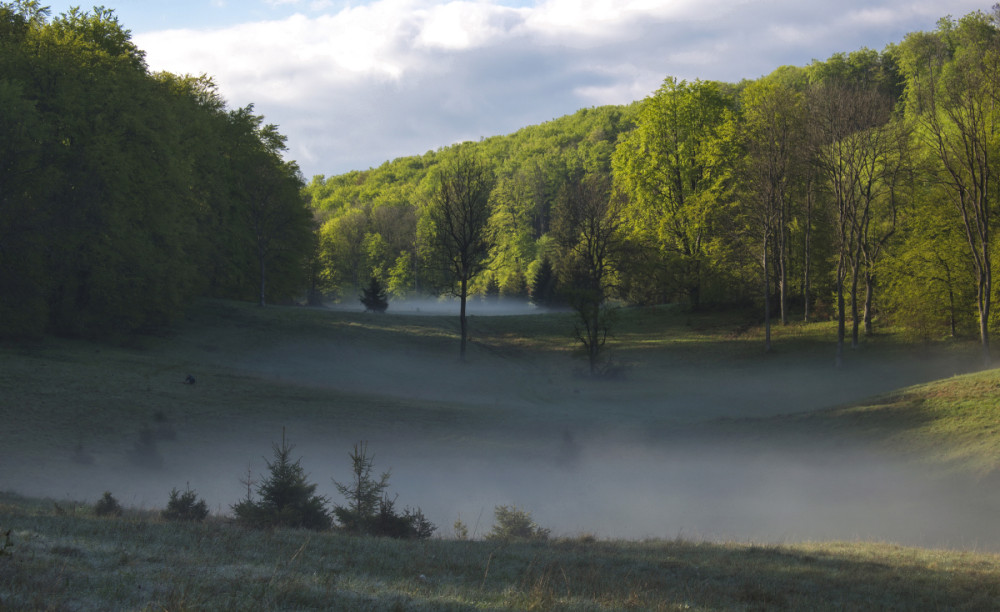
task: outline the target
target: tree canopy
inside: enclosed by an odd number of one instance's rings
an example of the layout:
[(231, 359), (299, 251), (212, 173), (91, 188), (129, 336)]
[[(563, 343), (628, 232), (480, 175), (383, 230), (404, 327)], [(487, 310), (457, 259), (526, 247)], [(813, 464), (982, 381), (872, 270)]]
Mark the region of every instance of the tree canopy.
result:
[(0, 3), (0, 290), (0, 334), (29, 336), (47, 332), (92, 336), (107, 336), (157, 328), (176, 318), (195, 297), (205, 295), (280, 300), (295, 296), (301, 289), (305, 256), (312, 250), (311, 213), (301, 194), (302, 181), (295, 165), (281, 159), (285, 138), (248, 107), (229, 111), (210, 78), (148, 72), (143, 55), (113, 11), (99, 7), (90, 12), (74, 9), (53, 19), (35, 2)]

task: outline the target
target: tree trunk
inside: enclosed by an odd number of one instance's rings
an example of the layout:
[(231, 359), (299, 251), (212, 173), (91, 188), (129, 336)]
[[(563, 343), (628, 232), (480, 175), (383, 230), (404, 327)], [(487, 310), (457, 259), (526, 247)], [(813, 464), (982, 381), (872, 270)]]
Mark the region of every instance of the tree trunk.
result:
[(771, 351), (771, 313), (769, 275), (769, 265), (768, 250), (769, 246), (767, 237), (765, 233), (764, 245), (762, 251), (763, 277), (764, 301), (765, 342), (764, 349), (766, 353)]
[(977, 296), (978, 300), (980, 319), (980, 328), (983, 358), (984, 367), (989, 368), (992, 364), (991, 352), (990, 348), (989, 315), (991, 304), (991, 290), (992, 286), (991, 277), (991, 264), (988, 252), (984, 252), (983, 259), (985, 263), (984, 269), (980, 273), (979, 291)]
[(788, 278), (787, 269), (788, 265), (787, 258), (787, 245), (785, 205), (783, 201), (780, 205), (780, 221), (778, 227), (777, 251), (778, 251), (777, 265), (779, 289), (780, 311), (781, 325), (787, 325), (787, 290)]
[(865, 336), (872, 336), (874, 333), (872, 320), (873, 316), (873, 305), (874, 283), (875, 283), (874, 274), (868, 272), (865, 276), (865, 298), (863, 319), (864, 325)]
[(463, 276), (461, 280), (460, 299), (460, 332), (461, 336), (460, 347), (460, 358), (463, 362), (466, 356), (467, 330), (466, 308), (468, 288), (468, 279)]
[(861, 246), (859, 238), (852, 269), (851, 302), (852, 330), (852, 349), (859, 348), (859, 340), (860, 318), (858, 293), (860, 276)]
[(258, 256), (260, 272), (260, 285), (259, 306), (263, 307), (266, 306), (266, 269), (264, 253), (258, 248)]
[(810, 249), (812, 201), (813, 197), (812, 184), (811, 180), (807, 188), (806, 209), (806, 215), (804, 231), (804, 251), (803, 274), (803, 300), (804, 314), (803, 321), (808, 323), (809, 319), (810, 291)]
[(837, 335), (837, 342), (835, 362), (836, 367), (839, 368), (843, 366), (843, 350), (845, 338), (845, 309), (844, 286), (844, 279), (846, 275), (844, 256), (842, 252), (838, 262), (837, 280), (836, 284), (837, 298), (837, 316), (838, 320)]

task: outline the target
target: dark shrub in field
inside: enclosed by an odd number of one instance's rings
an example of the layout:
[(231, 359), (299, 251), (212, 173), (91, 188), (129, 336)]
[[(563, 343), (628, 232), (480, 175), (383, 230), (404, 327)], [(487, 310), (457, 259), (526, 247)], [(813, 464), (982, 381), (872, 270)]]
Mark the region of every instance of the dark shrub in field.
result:
[(163, 518), (169, 520), (192, 521), (202, 521), (208, 516), (208, 508), (206, 502), (198, 499), (196, 493), (189, 489), (182, 493), (175, 488), (171, 490), (170, 497), (166, 508), (161, 514)]
[(106, 491), (103, 495), (102, 499), (97, 502), (94, 507), (94, 511), (97, 516), (120, 516), (123, 511), (122, 507), (109, 491)]

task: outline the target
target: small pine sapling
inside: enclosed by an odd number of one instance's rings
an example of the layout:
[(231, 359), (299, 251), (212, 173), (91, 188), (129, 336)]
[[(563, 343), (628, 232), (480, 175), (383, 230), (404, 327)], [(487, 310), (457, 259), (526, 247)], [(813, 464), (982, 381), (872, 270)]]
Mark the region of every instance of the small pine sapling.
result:
[(381, 509), (380, 505), (384, 498), (390, 475), (389, 471), (384, 472), (377, 479), (372, 475), (374, 455), (369, 455), (367, 442), (358, 442), (349, 455), (352, 466), (352, 479), (347, 483), (333, 482), (339, 492), (347, 501), (346, 505), (334, 505), (333, 512), (342, 528), (351, 533), (369, 533), (376, 517)]
[(188, 488), (182, 493), (175, 488), (170, 491), (170, 497), (166, 509), (162, 511), (161, 515), (165, 520), (188, 521), (203, 521), (208, 515), (208, 508), (206, 502), (197, 498), (196, 493)]
[(504, 542), (515, 541), (544, 541), (548, 539), (550, 530), (538, 526), (533, 520), (530, 513), (515, 506), (509, 506), (502, 505), (494, 507), (495, 523), (490, 533), (485, 536), (487, 540)]
[(318, 485), (307, 482), (307, 476), (300, 464), (300, 460), (292, 461), (290, 457), (294, 446), (287, 443), (283, 432), (281, 445), (273, 444), (274, 461), (267, 463), (270, 475), (262, 480), (257, 489), (258, 501), (253, 498), (249, 478), (246, 482), (248, 486), (247, 498), (231, 506), (239, 522), (254, 527), (291, 527), (321, 530), (330, 528), (332, 521), (326, 507), (328, 498), (314, 494)]
[(373, 475), (373, 455), (368, 454), (367, 443), (358, 442), (350, 454), (353, 479), (348, 483), (333, 482), (340, 493), (347, 501), (347, 505), (334, 505), (334, 514), (343, 529), (349, 533), (408, 539), (425, 539), (430, 537), (436, 528), (423, 514), (420, 509), (405, 508), (401, 515), (395, 508), (396, 497), (390, 498), (386, 492), (390, 474), (387, 470), (376, 479)]

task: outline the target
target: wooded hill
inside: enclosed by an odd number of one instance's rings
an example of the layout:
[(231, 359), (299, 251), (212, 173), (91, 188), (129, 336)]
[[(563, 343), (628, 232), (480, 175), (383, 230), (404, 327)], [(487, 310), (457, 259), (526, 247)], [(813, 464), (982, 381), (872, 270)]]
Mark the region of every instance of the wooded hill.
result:
[(152, 74), (111, 11), (73, 12), (50, 20), (31, 3), (3, 3), (0, 96), (2, 143), (0, 322), (6, 333), (101, 333), (142, 329), (169, 321), (195, 295), (220, 295), (265, 301), (297, 298), (353, 300), (374, 276), (396, 297), (447, 291), (457, 282), (440, 264), (441, 235), (431, 215), (454, 160), (473, 157), (490, 171), (489, 250), (485, 271), (471, 278), (471, 293), (527, 296), (540, 305), (586, 292), (596, 304), (685, 302), (693, 309), (737, 304), (758, 306), (765, 321), (835, 317), (842, 321), (839, 347), (890, 322), (908, 327), (917, 338), (978, 334), (987, 360), (991, 314), (994, 205), (998, 197), (1000, 46), (997, 11), (942, 19), (935, 31), (913, 33), (880, 52), (865, 48), (800, 67), (784, 66), (757, 80), (732, 84), (667, 78), (657, 92), (629, 106), (592, 108), (517, 132), (387, 162), (377, 168), (303, 182), (294, 163), (281, 161), (285, 138), (247, 108), (228, 110), (209, 79)]
[[(348, 297), (371, 275), (383, 279), (394, 297), (448, 286), (430, 263), (434, 234), (424, 223), (438, 183), (437, 170), (463, 147), (491, 163), (496, 175), (491, 224), (496, 240), (489, 269), (474, 280), (474, 292), (530, 297), (541, 304), (550, 300), (552, 282), (566, 290), (600, 262), (599, 299), (616, 298), (632, 305), (683, 301), (694, 307), (758, 303), (765, 320), (835, 316), (845, 322), (839, 346), (875, 331), (876, 322), (903, 324), (918, 338), (980, 334), (987, 359), (991, 316), (994, 203), (997, 198), (1000, 40), (997, 13), (942, 19), (936, 31), (914, 33), (879, 53), (867, 48), (798, 67), (785, 66), (760, 79), (736, 84), (668, 79), (650, 97), (626, 107), (594, 108), (510, 134), (388, 162), (378, 168), (331, 177), (315, 176), (304, 191), (319, 220), (320, 263), (324, 290)], [(603, 179), (602, 209), (583, 210), (579, 186), (596, 176)], [(586, 228), (602, 218), (609, 233), (598, 254)]]

